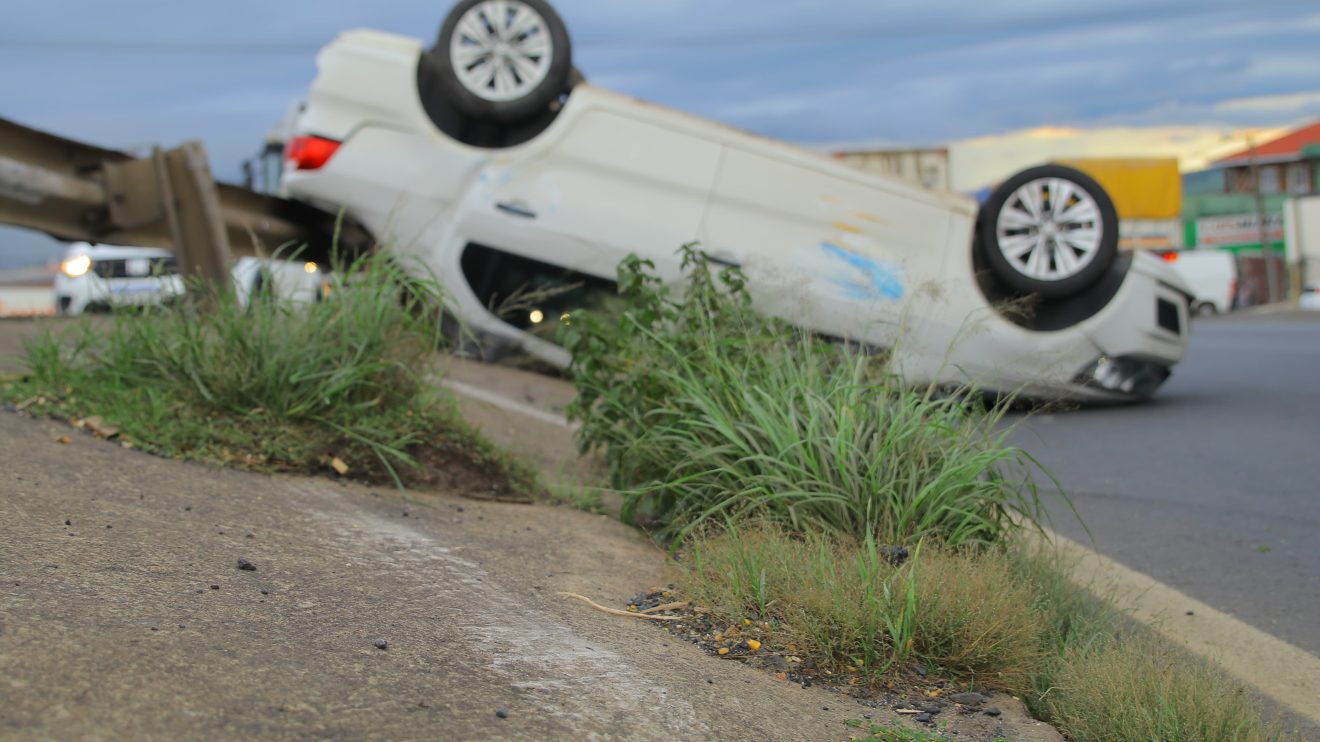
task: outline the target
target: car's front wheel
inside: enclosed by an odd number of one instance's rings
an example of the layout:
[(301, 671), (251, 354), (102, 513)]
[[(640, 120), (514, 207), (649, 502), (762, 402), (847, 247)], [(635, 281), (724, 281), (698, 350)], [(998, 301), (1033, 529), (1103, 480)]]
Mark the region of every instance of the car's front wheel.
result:
[(982, 210), (979, 240), (984, 257), (995, 274), (1007, 285), (1020, 292), (1052, 299), (1067, 297), (1090, 287), (1108, 271), (1118, 253), (1118, 219), (1114, 205), (1102, 187), (1093, 178), (1075, 169), (1059, 165), (1046, 165), (1025, 170), (998, 186)]
[(452, 106), (461, 113), (473, 119), (498, 123), (518, 122), (544, 112), (569, 86), (572, 73), (571, 46), (566, 26), (546, 0), (462, 0), (450, 12), (442, 25), (433, 55), (441, 83)]

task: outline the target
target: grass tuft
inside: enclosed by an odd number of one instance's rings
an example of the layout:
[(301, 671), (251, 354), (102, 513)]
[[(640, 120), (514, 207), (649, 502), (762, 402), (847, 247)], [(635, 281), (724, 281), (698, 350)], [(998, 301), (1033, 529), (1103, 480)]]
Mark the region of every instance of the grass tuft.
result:
[[(986, 406), (972, 390), (913, 389), (891, 373), (883, 357), (815, 337), (755, 313), (738, 270), (714, 272), (701, 252), (689, 246), (682, 255), (686, 278), (680, 294), (660, 282), (651, 263), (632, 257), (619, 268), (623, 308), (612, 318), (579, 312), (560, 337), (575, 355), (571, 372), (580, 395), (569, 413), (581, 421), (579, 448), (603, 450), (614, 486), (624, 494), (624, 518), (656, 527), (686, 558), (678, 590), (710, 610), (717, 623), (736, 625), (748, 615), (773, 624), (769, 640), (795, 649), (831, 677), (891, 678), (915, 660), (947, 677), (1024, 696), (1034, 713), (1057, 724), (1071, 739), (1146, 740), (1264, 739), (1264, 725), (1235, 685), (1210, 665), (1175, 659), (1176, 650), (1147, 636), (1123, 632), (1121, 613), (1070, 580), (1068, 568), (1051, 549), (1023, 546), (1022, 527), (1038, 526), (1044, 514), (1029, 455), (1007, 443), (1006, 402)], [(894, 546), (907, 546), (912, 556), (899, 566), (891, 561)]]
[(727, 529), (693, 541), (679, 591), (712, 608), (722, 620), (733, 623), (750, 613), (775, 622), (782, 643), (803, 647), (818, 666), (836, 675), (858, 671), (873, 681), (916, 658), (957, 678), (1017, 693), (1027, 691), (1042, 652), (1040, 638), (1046, 626), (1030, 587), (1015, 582), (1012, 562), (1004, 551), (989, 551), (975, 555), (924, 545), (906, 563), (895, 566), (873, 540), (864, 542), (812, 532), (799, 536), (770, 525)]
[(337, 267), (328, 297), (319, 303), (296, 304), (259, 295), (245, 306), (231, 293), (189, 292), (203, 299), (118, 312), (108, 319), (84, 318), (62, 335), (44, 334), (27, 343), (28, 378), (4, 393), (36, 412), (79, 418), (95, 415), (120, 430), (121, 439), (143, 449), (168, 456), (228, 464), (264, 471), (323, 471), (337, 457), (355, 478), (402, 483), (420, 472), (418, 456), (456, 455), (492, 473), (531, 486), (530, 472), (510, 462), (459, 418), (455, 404), (428, 376), (435, 350), (445, 342), (440, 328), (446, 302), (436, 282), (416, 279), (386, 255), (376, 253)]
[(1045, 718), (1055, 724), (1068, 738), (1080, 742), (1107, 740), (1166, 740), (1172, 742), (1256, 741), (1282, 738), (1262, 724), (1256, 702), (1242, 688), (1209, 663), (1192, 658), (1167, 644), (1143, 635), (1119, 635), (1065, 651), (1054, 684), (1040, 699)]
[(688, 272), (681, 298), (660, 282), (650, 262), (631, 257), (620, 268), (619, 283), (626, 307), (611, 319), (578, 312), (561, 337), (574, 356), (572, 374), (579, 394), (569, 414), (582, 422), (579, 447), (603, 450), (614, 486), (624, 495), (624, 519), (656, 525), (662, 535), (679, 540), (703, 525), (752, 518), (773, 520), (792, 530), (814, 529), (900, 545), (931, 537), (950, 546), (995, 543), (1014, 527), (1014, 518), (1033, 523), (1043, 516), (1041, 498), (1028, 472), (1031, 461), (1023, 451), (1006, 443), (1005, 405), (986, 407), (970, 394), (937, 396), (935, 389), (911, 389), (889, 371), (884, 359), (841, 343), (823, 340), (756, 313), (736, 268), (714, 273), (704, 254), (689, 246), (682, 257)]

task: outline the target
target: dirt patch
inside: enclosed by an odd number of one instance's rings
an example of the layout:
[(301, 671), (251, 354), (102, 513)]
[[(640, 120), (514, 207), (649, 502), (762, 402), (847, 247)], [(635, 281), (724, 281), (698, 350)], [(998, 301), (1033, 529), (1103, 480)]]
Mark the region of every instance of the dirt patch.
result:
[(534, 491), (530, 482), (519, 482), (512, 480), (506, 467), (498, 461), (482, 457), (469, 447), (446, 441), (438, 441), (431, 445), (410, 451), (418, 463), (417, 468), (407, 470), (402, 474), (409, 489), (424, 491), (441, 491), (472, 499), (519, 503), (532, 503)]
[(860, 674), (833, 675), (814, 666), (809, 658), (799, 657), (796, 646), (779, 644), (771, 623), (752, 616), (730, 625), (718, 622), (710, 612), (669, 589), (651, 589), (639, 593), (628, 601), (626, 611), (634, 615), (672, 618), (677, 620), (643, 619), (671, 637), (694, 644), (715, 661), (736, 663), (771, 675), (777, 682), (807, 688), (818, 687), (840, 695), (840, 705), (857, 709), (858, 716), (853, 725), (862, 734), (894, 725), (925, 730), (960, 739), (983, 741), (1009, 739), (1031, 742), (1063, 739), (1055, 730), (1031, 717), (1020, 699), (1003, 693), (975, 692), (934, 676), (919, 667), (888, 677), (883, 687), (868, 686)]

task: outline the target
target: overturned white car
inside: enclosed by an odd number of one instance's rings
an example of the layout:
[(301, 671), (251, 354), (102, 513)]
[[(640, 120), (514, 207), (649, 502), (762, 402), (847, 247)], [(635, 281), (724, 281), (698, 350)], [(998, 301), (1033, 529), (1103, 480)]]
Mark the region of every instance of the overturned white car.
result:
[(1187, 344), (1187, 291), (1162, 261), (1144, 254), (1119, 253), (1115, 209), (1099, 184), (1078, 171), (1052, 164), (1028, 170), (1004, 182), (982, 208), (969, 199), (854, 170), (823, 156), (590, 86), (572, 69), (569, 37), (559, 17), (543, 0), (464, 0), (448, 15), (433, 49), (411, 38), (364, 30), (346, 32), (320, 52), (319, 70), (289, 143), (284, 184), (288, 195), (333, 210), (342, 208), (391, 250), (419, 258), (445, 283), (465, 321), (488, 338), (513, 344), (550, 363), (566, 364), (566, 351), (528, 330), (544, 317), (557, 317), (581, 298), (562, 294), (531, 310), (502, 315), (494, 307), (521, 289), (573, 285), (609, 290), (619, 261), (631, 252), (654, 261), (663, 275), (679, 277), (678, 246), (697, 241), (715, 261), (742, 266), (757, 307), (822, 334), (891, 349), (909, 380), (961, 383), (1040, 396), (1120, 400), (1146, 397), (1166, 378)]

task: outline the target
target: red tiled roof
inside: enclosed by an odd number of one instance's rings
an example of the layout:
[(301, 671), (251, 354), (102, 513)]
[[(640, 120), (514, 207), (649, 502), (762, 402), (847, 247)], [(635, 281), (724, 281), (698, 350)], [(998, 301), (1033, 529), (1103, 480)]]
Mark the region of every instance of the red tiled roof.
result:
[[(1308, 145), (1320, 144), (1320, 120), (1310, 125), (1293, 131), (1279, 138), (1255, 146), (1255, 157), (1260, 158), (1279, 159), (1291, 156), (1300, 155), (1301, 150)], [(1251, 151), (1249, 147), (1238, 153), (1217, 160), (1214, 164), (1228, 164), (1248, 161), (1251, 157)]]

